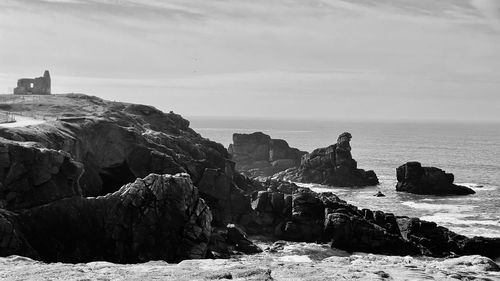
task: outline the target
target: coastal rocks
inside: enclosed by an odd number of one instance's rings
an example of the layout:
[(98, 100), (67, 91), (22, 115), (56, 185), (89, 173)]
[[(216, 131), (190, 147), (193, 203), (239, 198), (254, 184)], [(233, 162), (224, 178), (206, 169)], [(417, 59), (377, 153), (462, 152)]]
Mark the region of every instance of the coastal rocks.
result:
[(5, 208), (11, 210), (31, 207), (47, 203), (64, 198), (81, 195), (81, 190), (79, 184), (79, 179), (83, 172), (83, 165), (77, 162), (72, 160), (69, 154), (62, 151), (58, 151), (50, 149), (41, 148), (32, 143), (18, 143), (0, 138), (0, 208)]
[(207, 257), (212, 258), (229, 258), (231, 255), (244, 253), (245, 254), (253, 254), (263, 252), (260, 248), (247, 238), (247, 234), (237, 225), (233, 224), (229, 224), (225, 227), (219, 227), (213, 229), (208, 249)]
[(261, 132), (257, 132), (250, 134), (233, 134), (233, 143), (229, 146), (228, 150), (236, 164), (236, 170), (244, 172), (253, 177), (262, 176), (269, 176), (292, 167), (297, 167), (300, 163), (301, 156), (307, 153), (294, 148), (290, 148), (288, 144), (285, 140), (277, 139), (271, 139), (271, 137)]
[(419, 162), (407, 162), (406, 164), (402, 165), (396, 169), (397, 178), (398, 182), (396, 186), (396, 191), (401, 191), (418, 194), (445, 195), (462, 195), (475, 194), (474, 190), (467, 187), (454, 184), (454, 175), (434, 167), (422, 167)]
[(16, 214), (6, 210), (0, 209), (0, 256), (18, 255), (22, 255), (26, 257), (39, 258), (36, 252), (26, 240), (23, 233), (21, 232), (20, 227), (18, 220), (18, 216)]
[(249, 234), (255, 234), (271, 236), (277, 239), (292, 241), (329, 243), (332, 247), (351, 252), (363, 252), (392, 255), (420, 255), (440, 257), (459, 255), (471, 255), (478, 254), (493, 258), (500, 256), (500, 239), (479, 237), (469, 238), (455, 233), (432, 222), (422, 221), (417, 218), (399, 217), (389, 213), (358, 208), (345, 202), (332, 193), (317, 193), (305, 188), (297, 188), (289, 193), (281, 192), (270, 189), (255, 193), (252, 202), (253, 215), (248, 223), (242, 225)]
[(443, 227), (437, 225), (433, 222), (423, 221), (417, 218), (398, 217), (397, 220), (402, 237), (418, 246), (421, 254), (426, 255), (438, 256), (457, 255), (481, 255), (492, 258), (500, 257), (500, 239), (496, 238), (475, 237), (469, 238), (455, 233)]
[(203, 138), (189, 127), (189, 122), (176, 113), (164, 113), (151, 106), (106, 101), (95, 97), (77, 94), (47, 96), (20, 104), (11, 104), (11, 111), (28, 111), (32, 114), (58, 119), (39, 125), (35, 129), (27, 127), (7, 128), (0, 128), (0, 137), (20, 143), (30, 143), (34, 146), (65, 152), (71, 156), (72, 160), (83, 164), (83, 173), (78, 181), (83, 196), (96, 196), (114, 192), (127, 183), (146, 176), (151, 173), (165, 174), (188, 173), (196, 185), (207, 168), (224, 170), (228, 153), (222, 145)]
[(357, 168), (357, 162), (352, 158), (351, 151), (350, 141), (352, 137), (350, 133), (344, 132), (338, 138), (337, 143), (327, 147), (317, 149), (310, 153), (303, 156), (299, 167), (286, 170), (273, 176), (276, 179), (308, 183), (315, 183), (334, 186), (362, 186), (377, 185), (379, 182), (375, 172), (371, 170), (367, 171)]
[(197, 189), (186, 174), (170, 175), (151, 174), (145, 178), (126, 185), (114, 193), (94, 198), (73, 197), (37, 207), (21, 211), (19, 216), (26, 239), (42, 260), (50, 262), (62, 261), (71, 262), (79, 262), (103, 260), (121, 263), (133, 263), (159, 259), (171, 262), (177, 262), (184, 259), (205, 258), (211, 232), (211, 214), (205, 202), (199, 198)]

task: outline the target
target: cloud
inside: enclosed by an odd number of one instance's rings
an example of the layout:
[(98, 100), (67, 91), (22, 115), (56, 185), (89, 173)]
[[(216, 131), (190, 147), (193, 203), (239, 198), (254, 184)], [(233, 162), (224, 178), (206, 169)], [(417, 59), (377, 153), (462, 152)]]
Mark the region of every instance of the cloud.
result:
[[(51, 69), (56, 91), (85, 92), (113, 99), (159, 104), (164, 109), (191, 115), (282, 115), (297, 117), (297, 112), (306, 116), (337, 117), (353, 112), (364, 118), (379, 118), (402, 115), (404, 110), (413, 118), (429, 118), (424, 112), (432, 109), (435, 118), (499, 119), (494, 103), (500, 103), (498, 95), (500, 72), (499, 34), (491, 30), (491, 17), (487, 17), (467, 0), (340, 0), (336, 1), (268, 0), (242, 1), (216, 0), (125, 1), (99, 0), (53, 1), (3, 0), (0, 7), (0, 38), (2, 45), (0, 52), (0, 71), (13, 77), (38, 75), (46, 68)], [(0, 78), (0, 89), (10, 87), (12, 82)], [(462, 114), (469, 104), (477, 106), (466, 115)], [(288, 109), (275, 111), (278, 104)], [(479, 4), (485, 12), (492, 8)], [(453, 103), (454, 109), (441, 109)]]

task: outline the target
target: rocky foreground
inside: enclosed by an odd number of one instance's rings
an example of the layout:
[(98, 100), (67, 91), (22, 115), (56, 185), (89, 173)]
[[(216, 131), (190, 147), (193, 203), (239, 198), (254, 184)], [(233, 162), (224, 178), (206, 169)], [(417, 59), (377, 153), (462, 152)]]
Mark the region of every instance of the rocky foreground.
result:
[[(71, 94), (41, 97), (25, 102), (2, 105), (3, 109), (26, 112), (52, 120), (40, 125), (14, 128), (0, 128), (0, 256), (19, 255), (47, 262), (90, 262), (103, 260), (118, 263), (134, 263), (158, 260), (177, 262), (188, 259), (225, 258), (243, 253), (254, 254), (263, 251), (244, 234), (264, 236), (271, 240), (327, 243), (329, 247), (352, 252), (363, 252), (381, 254), (444, 257), (479, 255), (495, 258), (500, 257), (500, 239), (479, 237), (469, 238), (452, 232), (433, 223), (374, 210), (360, 209), (347, 203), (331, 193), (318, 193), (278, 179), (261, 182), (243, 176), (236, 170), (228, 152), (222, 145), (203, 138), (189, 127), (189, 121), (174, 113), (164, 113), (151, 106), (105, 101), (96, 97)], [(342, 134), (335, 145), (306, 154), (298, 169), (284, 171), (291, 176), (298, 175), (304, 182), (347, 181), (367, 184), (376, 180), (375, 174), (358, 169), (350, 153), (350, 134)], [(251, 268), (258, 260), (247, 259)], [(230, 263), (235, 260), (214, 263)], [(201, 265), (208, 262), (196, 261)]]
[(500, 280), (499, 266), (489, 259), (479, 256), (468, 256), (451, 259), (424, 259), (412, 257), (398, 257), (358, 254), (347, 256), (334, 252), (328, 252), (323, 248), (324, 256), (312, 260), (307, 254), (311, 251), (318, 251), (319, 246), (313, 247), (309, 245), (286, 246), (280, 253), (265, 253), (249, 256), (243, 256), (230, 259), (206, 260), (186, 260), (176, 264), (171, 264), (161, 261), (151, 261), (146, 263), (125, 265), (99, 261), (97, 262), (73, 264), (61, 263), (54, 263), (48, 264), (17, 256), (0, 258), (0, 280), (37, 280), (141, 280), (177, 280), (181, 281), (202, 280), (253, 280), (264, 281), (281, 280), (285, 281), (354, 280)]

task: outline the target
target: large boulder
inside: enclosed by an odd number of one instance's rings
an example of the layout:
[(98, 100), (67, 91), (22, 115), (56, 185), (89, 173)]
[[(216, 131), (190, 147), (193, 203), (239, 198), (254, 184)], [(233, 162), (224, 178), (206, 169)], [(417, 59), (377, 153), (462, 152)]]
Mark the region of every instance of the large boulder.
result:
[(352, 158), (351, 151), (350, 141), (352, 137), (350, 133), (345, 132), (338, 137), (336, 144), (323, 148), (319, 148), (310, 153), (302, 156), (300, 167), (292, 168), (274, 175), (275, 179), (309, 183), (315, 183), (336, 186), (362, 186), (377, 185), (379, 182), (375, 172), (371, 170), (367, 171), (357, 168), (357, 162)]
[(266, 177), (293, 167), (297, 167), (300, 163), (301, 156), (307, 153), (295, 148), (291, 148), (285, 140), (279, 139), (273, 139), (269, 136), (261, 132), (257, 132), (250, 134), (233, 134), (233, 144), (230, 144), (228, 150), (233, 159), (236, 163), (236, 170), (244, 172), (253, 177), (260, 176)]
[(406, 192), (418, 194), (443, 195), (462, 195), (475, 194), (474, 190), (467, 187), (454, 184), (454, 175), (435, 167), (422, 167), (421, 163), (417, 162), (407, 162), (406, 164), (402, 165), (396, 169), (397, 178), (398, 182), (396, 186), (396, 190)]
[(177, 262), (184, 259), (197, 259), (205, 257), (211, 233), (211, 214), (209, 208), (198, 195), (198, 191), (187, 174), (169, 175), (152, 174), (142, 179), (138, 179), (134, 182), (124, 186), (114, 193), (94, 198), (73, 197), (25, 210), (19, 211), (19, 221), (22, 226), (21, 230), (29, 244), (37, 253), (42, 260), (49, 262), (84, 262), (100, 260), (122, 263), (132, 263), (153, 260), (164, 260), (170, 262)]
[(83, 165), (73, 160), (67, 152), (37, 147), (35, 143), (27, 143), (11, 141), (0, 138), (0, 208), (4, 208), (12, 210), (23, 208), (27, 208), (52, 202), (64, 198), (81, 195), (82, 193), (79, 183), (79, 179), (83, 173)]

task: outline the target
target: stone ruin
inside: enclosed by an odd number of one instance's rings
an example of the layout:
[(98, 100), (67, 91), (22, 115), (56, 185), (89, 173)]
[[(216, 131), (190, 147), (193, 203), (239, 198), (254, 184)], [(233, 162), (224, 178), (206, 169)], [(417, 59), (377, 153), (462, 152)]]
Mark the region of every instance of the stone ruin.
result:
[(17, 81), (17, 86), (14, 90), (15, 95), (51, 95), (51, 80), (50, 75), (48, 70), (46, 70), (42, 77), (32, 78), (22, 78)]

